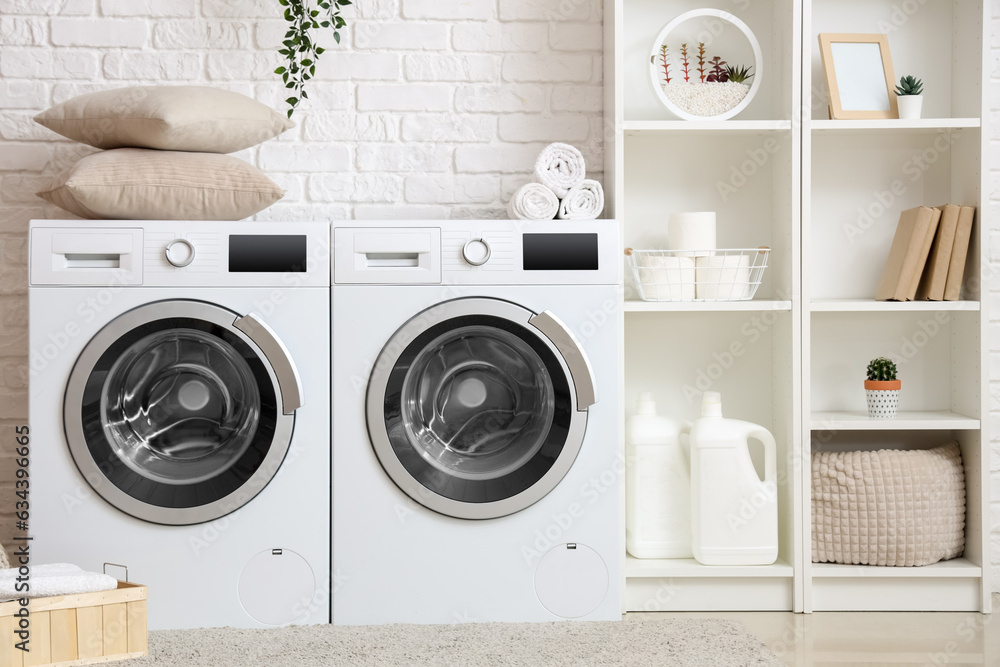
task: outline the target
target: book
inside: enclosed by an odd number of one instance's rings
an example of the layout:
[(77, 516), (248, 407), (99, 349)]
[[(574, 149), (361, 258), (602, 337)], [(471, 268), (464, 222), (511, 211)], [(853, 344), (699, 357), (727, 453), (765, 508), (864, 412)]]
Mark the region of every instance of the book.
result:
[(967, 257), (976, 209), (971, 206), (962, 206), (960, 210), (945, 289), (944, 300), (953, 301), (960, 299)]
[(923, 269), (930, 251), (941, 214), (941, 210), (921, 206), (901, 212), (889, 254), (876, 295), (876, 300), (886, 300), (903, 301), (914, 299)]
[(940, 301), (944, 299), (945, 288), (957, 229), (960, 207), (952, 204), (936, 207), (942, 211), (937, 233), (932, 247), (931, 254), (926, 265), (917, 294), (919, 300)]

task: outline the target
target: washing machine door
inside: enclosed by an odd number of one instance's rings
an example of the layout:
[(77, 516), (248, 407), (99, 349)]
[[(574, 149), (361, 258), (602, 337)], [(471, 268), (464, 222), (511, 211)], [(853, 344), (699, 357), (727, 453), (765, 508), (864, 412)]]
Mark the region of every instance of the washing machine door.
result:
[(507, 301), (484, 298), (466, 298), (444, 302), (413, 317), (392, 336), (375, 362), (367, 392), (367, 423), (373, 447), (385, 471), (403, 492), (423, 505), (442, 514), (465, 519), (487, 519), (507, 515), (529, 507), (555, 488), (569, 471), (583, 443), (589, 407), (597, 401), (592, 370), (580, 343), (549, 310), (538, 314)]
[(122, 314), (99, 331), (84, 348), (71, 373), (64, 400), (64, 425), (70, 452), (81, 473), (95, 491), (114, 506), (135, 517), (154, 523), (180, 525), (210, 521), (238, 509), (256, 496), (276, 473), (290, 445), (295, 411), (302, 403), (301, 385), (295, 365), (277, 335), (253, 314), (243, 316), (216, 305), (191, 300), (170, 300), (148, 304)]

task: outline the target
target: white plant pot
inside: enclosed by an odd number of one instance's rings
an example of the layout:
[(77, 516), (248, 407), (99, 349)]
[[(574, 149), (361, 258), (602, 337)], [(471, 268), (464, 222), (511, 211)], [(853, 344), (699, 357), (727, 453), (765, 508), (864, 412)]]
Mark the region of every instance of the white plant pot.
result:
[(873, 419), (893, 419), (896, 417), (899, 398), (900, 390), (874, 390), (866, 389), (868, 410), (869, 417)]
[(902, 96), (897, 96), (897, 101), (899, 116), (900, 119), (920, 119), (921, 117), (923, 99), (922, 95), (904, 95)]

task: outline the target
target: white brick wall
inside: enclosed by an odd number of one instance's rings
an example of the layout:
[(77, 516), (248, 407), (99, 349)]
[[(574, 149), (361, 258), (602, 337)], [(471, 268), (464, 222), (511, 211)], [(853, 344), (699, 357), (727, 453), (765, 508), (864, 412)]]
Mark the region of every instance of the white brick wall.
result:
[[(338, 46), (328, 33), (320, 41), (327, 49), (309, 89), (310, 97), (295, 114), (296, 127), (277, 140), (240, 153), (286, 189), (285, 199), (258, 216), (262, 220), (505, 217), (506, 196), (528, 178), (538, 151), (550, 140), (568, 140), (580, 145), (599, 179), (602, 160), (601, 0), (359, 0), (345, 12), (350, 24)], [(0, 0), (0, 539), (9, 540), (13, 498), (2, 471), (10, 470), (13, 426), (27, 422), (26, 225), (30, 218), (69, 217), (33, 196), (52, 176), (94, 149), (73, 144), (31, 122), (32, 116), (52, 105), (91, 90), (158, 83), (222, 85), (284, 110), (282, 99), (289, 97), (272, 71), (281, 61), (276, 51), (286, 29), (277, 0)]]

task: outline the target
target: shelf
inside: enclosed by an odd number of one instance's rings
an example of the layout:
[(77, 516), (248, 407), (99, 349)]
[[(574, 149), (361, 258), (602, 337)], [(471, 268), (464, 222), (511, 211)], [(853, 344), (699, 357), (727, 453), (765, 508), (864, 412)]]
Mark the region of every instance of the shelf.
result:
[(749, 312), (772, 311), (791, 311), (792, 301), (757, 300), (708, 302), (704, 301), (652, 301), (626, 300), (624, 308), (626, 312)]
[(866, 412), (820, 412), (811, 414), (810, 427), (813, 431), (822, 430), (844, 431), (859, 430), (882, 431), (895, 430), (978, 430), (981, 425), (979, 420), (949, 411), (940, 411), (936, 412), (898, 412), (896, 419), (886, 420), (869, 419)]
[(626, 554), (625, 573), (627, 578), (685, 578), (748, 577), (789, 578), (793, 576), (793, 567), (779, 558), (774, 564), (761, 566), (710, 566), (702, 564), (693, 559), (639, 559)]
[(981, 307), (979, 301), (912, 301), (902, 302), (876, 301), (872, 299), (865, 299), (861, 300), (815, 300), (811, 302), (811, 312), (893, 312), (916, 311), (926, 312), (945, 311), (979, 311)]
[(625, 134), (630, 135), (645, 133), (697, 132), (726, 134), (731, 133), (763, 134), (767, 133), (792, 131), (792, 122), (787, 120), (761, 121), (742, 121), (738, 120), (720, 121), (699, 121), (669, 120), (667, 121), (624, 121), (623, 126)]
[(924, 118), (912, 120), (884, 119), (864, 120), (811, 120), (811, 127), (814, 132), (858, 133), (882, 131), (935, 132), (948, 129), (963, 129), (978, 128), (982, 125), (979, 118)]
[(812, 577), (817, 578), (977, 578), (982, 577), (982, 568), (963, 558), (941, 561), (931, 565), (915, 567), (897, 567), (854, 565), (846, 565), (831, 563), (812, 563)]

